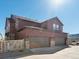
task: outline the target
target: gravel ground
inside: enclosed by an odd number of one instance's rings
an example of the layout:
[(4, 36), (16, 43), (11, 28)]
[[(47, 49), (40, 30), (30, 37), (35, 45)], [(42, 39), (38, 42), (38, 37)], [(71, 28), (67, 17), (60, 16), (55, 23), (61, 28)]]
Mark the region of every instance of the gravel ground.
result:
[(25, 55), (21, 57), (22, 56), (18, 57), (9, 57), (4, 59), (79, 59), (79, 46), (72, 46), (67, 48), (66, 48), (55, 53), (49, 54), (42, 54), (30, 55), (26, 56), (28, 55)]

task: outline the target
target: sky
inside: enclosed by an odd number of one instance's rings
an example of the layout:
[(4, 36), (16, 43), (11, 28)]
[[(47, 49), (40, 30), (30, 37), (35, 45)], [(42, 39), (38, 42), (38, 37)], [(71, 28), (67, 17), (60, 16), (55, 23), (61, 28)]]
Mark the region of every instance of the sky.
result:
[(0, 34), (1, 32), (4, 36), (5, 32), (5, 25), (6, 17), (10, 17), (11, 14), (18, 15), (18, 16), (22, 16), (30, 18), (35, 19), (35, 20), (40, 22), (41, 21), (45, 21), (46, 20), (57, 16), (64, 25), (64, 30), (63, 31), (68, 33), (73, 34), (79, 33), (79, 26), (78, 28), (79, 24), (79, 0), (63, 0), (63, 3), (62, 1), (60, 2), (61, 1), (57, 2), (59, 1), (56, 2), (52, 0), (0, 0)]

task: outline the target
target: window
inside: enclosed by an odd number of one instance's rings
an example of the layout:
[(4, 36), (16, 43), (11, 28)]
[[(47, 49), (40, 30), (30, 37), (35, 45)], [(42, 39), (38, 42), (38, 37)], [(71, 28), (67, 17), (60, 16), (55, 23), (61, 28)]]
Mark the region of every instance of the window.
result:
[(7, 21), (6, 32), (9, 32), (10, 30), (10, 23), (11, 22)]
[(53, 30), (59, 30), (59, 25), (55, 24), (53, 24)]
[(59, 25), (56, 25), (56, 29), (59, 30)]
[(15, 26), (17, 30), (18, 28), (18, 26), (19, 22), (17, 18), (16, 21)]
[(56, 30), (56, 24), (53, 24), (53, 30)]
[(59, 29), (60, 30), (62, 31), (63, 30), (63, 26), (60, 26)]

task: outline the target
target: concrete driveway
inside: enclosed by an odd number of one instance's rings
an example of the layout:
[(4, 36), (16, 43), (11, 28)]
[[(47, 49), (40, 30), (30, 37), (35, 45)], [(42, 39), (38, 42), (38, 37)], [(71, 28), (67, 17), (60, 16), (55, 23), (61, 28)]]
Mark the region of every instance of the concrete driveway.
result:
[[(21, 57), (16, 58), (12, 57), (8, 58), (9, 59), (79, 59), (79, 46), (71, 46), (71, 47), (64, 49), (55, 53), (49, 54), (42, 54), (38, 55), (40, 54), (36, 55), (32, 55)], [(7, 58), (6, 57), (6, 59), (7, 59)]]

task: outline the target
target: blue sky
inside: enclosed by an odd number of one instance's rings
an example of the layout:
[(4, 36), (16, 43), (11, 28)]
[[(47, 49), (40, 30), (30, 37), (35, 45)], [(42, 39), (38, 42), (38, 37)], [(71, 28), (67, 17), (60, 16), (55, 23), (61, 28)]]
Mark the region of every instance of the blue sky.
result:
[[(50, 18), (57, 16), (58, 16), (60, 20), (64, 23), (64, 32), (71, 33), (76, 34), (74, 33), (79, 33), (79, 26), (78, 28), (79, 24), (79, 0), (71, 0), (70, 3), (66, 3), (64, 2), (63, 6), (60, 7), (60, 5), (57, 9), (53, 7), (56, 7), (52, 4), (50, 4), (50, 0), (1, 0), (0, 3), (0, 31), (4, 36), (5, 30), (4, 26), (5, 28), (5, 23), (6, 17), (8, 17), (12, 14), (20, 16), (23, 16), (35, 19), (38, 21), (43, 21)], [(67, 2), (70, 0), (65, 0)]]

